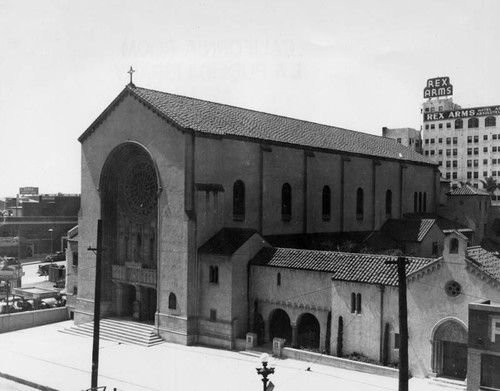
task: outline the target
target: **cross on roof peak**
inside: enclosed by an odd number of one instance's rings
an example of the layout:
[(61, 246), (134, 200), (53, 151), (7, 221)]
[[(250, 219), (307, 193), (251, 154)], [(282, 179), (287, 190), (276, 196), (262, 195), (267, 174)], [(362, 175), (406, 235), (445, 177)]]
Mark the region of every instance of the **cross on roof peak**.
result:
[(129, 86), (134, 87), (135, 87), (135, 86), (133, 82), (133, 74), (135, 71), (132, 67), (131, 65), (130, 68), (128, 72), (126, 73), (129, 73), (130, 77), (130, 79)]

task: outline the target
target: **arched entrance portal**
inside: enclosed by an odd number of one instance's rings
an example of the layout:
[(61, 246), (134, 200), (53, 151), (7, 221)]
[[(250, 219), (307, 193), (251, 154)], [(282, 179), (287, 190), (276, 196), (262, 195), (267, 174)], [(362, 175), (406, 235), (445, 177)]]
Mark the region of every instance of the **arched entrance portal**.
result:
[(286, 340), (286, 344), (290, 345), (292, 341), (292, 330), (289, 317), (286, 312), (280, 309), (276, 309), (272, 314), (270, 318), (270, 336), (271, 342), (275, 338), (282, 338)]
[(442, 323), (435, 329), (432, 340), (432, 360), (431, 364), (432, 370), (438, 376), (448, 377), (462, 380), (466, 378), (467, 364), (467, 341), (468, 337), (466, 328), (459, 321), (450, 318)]
[(156, 310), (157, 231), (158, 198), (159, 184), (156, 168), (147, 151), (137, 143), (127, 142), (117, 147), (110, 153), (102, 171), (100, 181), (101, 205), (101, 216), (103, 223), (103, 246), (105, 250), (102, 254), (103, 267), (102, 272), (102, 299), (111, 303), (109, 313), (142, 321), (153, 321)]
[(320, 345), (320, 327), (319, 322), (315, 316), (309, 313), (306, 313), (300, 317), (298, 324), (298, 337), (297, 342), (300, 348), (314, 349), (319, 349)]

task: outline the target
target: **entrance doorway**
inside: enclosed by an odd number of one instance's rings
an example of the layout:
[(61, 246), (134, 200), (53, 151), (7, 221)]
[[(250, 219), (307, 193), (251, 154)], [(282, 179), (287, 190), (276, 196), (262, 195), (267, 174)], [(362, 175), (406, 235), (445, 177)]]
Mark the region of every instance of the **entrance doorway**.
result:
[(467, 364), (467, 344), (458, 343), (454, 342), (444, 341), (443, 344), (443, 371), (442, 375), (448, 377), (464, 380), (466, 378)]
[(467, 363), (467, 346), (468, 332), (464, 325), (455, 319), (449, 319), (438, 325), (435, 329), (432, 340), (432, 350), (431, 367), (436, 376), (442, 376), (460, 380), (466, 379)]
[(282, 338), (286, 340), (286, 344), (289, 345), (292, 343), (292, 331), (289, 317), (286, 312), (280, 309), (276, 309), (273, 313), (270, 320), (270, 338), (271, 342), (274, 338)]

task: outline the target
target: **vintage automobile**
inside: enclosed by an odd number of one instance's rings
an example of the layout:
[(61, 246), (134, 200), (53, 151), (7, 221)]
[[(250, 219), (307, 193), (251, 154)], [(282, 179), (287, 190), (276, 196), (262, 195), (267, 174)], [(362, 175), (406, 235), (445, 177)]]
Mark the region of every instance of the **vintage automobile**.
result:
[(65, 252), (59, 251), (55, 252), (55, 253), (47, 255), (45, 259), (47, 263), (48, 262), (51, 262), (62, 261), (66, 259), (66, 255)]

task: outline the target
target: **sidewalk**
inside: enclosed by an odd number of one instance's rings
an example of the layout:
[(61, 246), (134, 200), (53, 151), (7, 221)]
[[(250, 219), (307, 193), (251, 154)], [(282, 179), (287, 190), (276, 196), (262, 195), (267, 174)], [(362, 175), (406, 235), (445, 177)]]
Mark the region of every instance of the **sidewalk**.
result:
[[(108, 386), (107, 391), (115, 389), (122, 391), (207, 390), (256, 391), (262, 389), (262, 383), (255, 369), (259, 364), (258, 357), (246, 353), (213, 349), (202, 347), (189, 347), (166, 343), (148, 348), (100, 340), (99, 386)], [(0, 334), (0, 344), (2, 351), (0, 358), (0, 376), (10, 376), (44, 387), (48, 390), (70, 391), (90, 389), (91, 370), (92, 339), (65, 334), (57, 331), (71, 326), (72, 320), (50, 325), (8, 333)], [(379, 376), (345, 370), (289, 359), (276, 361), (276, 373), (270, 377), (277, 391), (322, 390), (365, 391), (398, 390), (398, 380)], [(411, 379), (410, 389), (423, 391), (442, 390), (440, 386), (430, 385), (426, 379)]]

